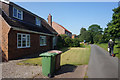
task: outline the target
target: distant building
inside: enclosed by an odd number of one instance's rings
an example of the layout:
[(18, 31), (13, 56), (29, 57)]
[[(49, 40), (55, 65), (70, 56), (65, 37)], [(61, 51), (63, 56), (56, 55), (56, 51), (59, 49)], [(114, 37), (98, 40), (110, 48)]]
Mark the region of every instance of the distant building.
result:
[(74, 34), (72, 35), (72, 39), (76, 38), (77, 36), (78, 35)]
[(55, 22), (52, 22), (52, 26), (54, 30), (57, 30), (55, 31), (59, 34), (65, 34), (69, 36), (70, 37), (72, 37), (72, 33), (61, 25)]

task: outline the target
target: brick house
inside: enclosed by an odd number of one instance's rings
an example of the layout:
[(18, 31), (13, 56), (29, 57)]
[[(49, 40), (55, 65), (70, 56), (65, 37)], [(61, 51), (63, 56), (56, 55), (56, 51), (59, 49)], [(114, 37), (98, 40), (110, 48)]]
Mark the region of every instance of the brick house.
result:
[(72, 33), (61, 25), (55, 22), (52, 22), (52, 26), (54, 30), (57, 30), (55, 31), (59, 34), (65, 34), (69, 36), (70, 37), (72, 37)]
[(19, 58), (27, 55), (40, 53), (48, 50), (53, 49), (56, 44), (56, 39), (57, 33), (48, 23), (53, 22), (51, 21), (46, 22), (44, 19), (29, 11), (19, 6), (12, 2), (4, 0), (1, 0), (0, 3), (0, 14), (1, 12), (0, 18), (0, 22), (1, 26), (0, 27), (0, 46), (2, 50), (2, 55), (3, 61), (7, 61), (13, 59)]

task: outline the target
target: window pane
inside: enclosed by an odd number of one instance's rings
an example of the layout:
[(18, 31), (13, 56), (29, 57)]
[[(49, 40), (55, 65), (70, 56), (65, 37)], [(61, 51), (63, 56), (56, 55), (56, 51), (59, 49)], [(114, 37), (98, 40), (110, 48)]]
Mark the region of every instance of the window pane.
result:
[(21, 19), (21, 15), (22, 14), (18, 13), (18, 18)]
[(26, 35), (22, 35), (22, 47), (26, 47)]
[(21, 41), (18, 41), (18, 47), (21, 47)]
[(40, 20), (39, 18), (36, 18), (36, 25), (40, 26), (41, 21)]
[(46, 38), (45, 36), (44, 44), (46, 45)]
[(19, 33), (18, 38), (18, 40), (21, 40), (21, 35)]
[(19, 9), (18, 12), (19, 13), (21, 14), (21, 11)]
[(27, 46), (30, 46), (30, 37), (31, 36), (27, 35)]
[(40, 36), (40, 45), (46, 45), (46, 36)]
[(13, 12), (14, 11), (13, 13), (14, 17), (17, 17), (17, 9), (14, 8)]
[(27, 41), (27, 46), (30, 46), (29, 41)]
[(23, 37), (26, 37), (26, 35), (23, 35)]
[(26, 41), (22, 41), (22, 47), (26, 47)]

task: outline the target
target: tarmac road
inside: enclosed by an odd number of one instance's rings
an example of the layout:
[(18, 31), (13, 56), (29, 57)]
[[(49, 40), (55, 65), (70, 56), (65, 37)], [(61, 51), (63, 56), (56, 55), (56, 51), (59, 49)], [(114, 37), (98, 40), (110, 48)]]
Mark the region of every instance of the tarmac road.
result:
[(109, 53), (102, 48), (96, 45), (91, 45), (91, 51), (90, 60), (88, 66), (88, 70), (87, 74), (88, 78), (118, 78), (118, 58), (110, 56)]

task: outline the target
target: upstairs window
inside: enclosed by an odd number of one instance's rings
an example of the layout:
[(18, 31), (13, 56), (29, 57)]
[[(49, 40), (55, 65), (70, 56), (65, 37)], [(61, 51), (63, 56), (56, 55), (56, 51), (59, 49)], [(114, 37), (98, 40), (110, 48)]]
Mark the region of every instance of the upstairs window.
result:
[(18, 33), (17, 36), (17, 47), (20, 48), (25, 48), (30, 47), (30, 36), (31, 35), (27, 34)]
[(41, 26), (41, 20), (40, 19), (36, 17), (36, 25)]
[(18, 19), (23, 20), (23, 12), (22, 11), (17, 9), (13, 7), (13, 17), (17, 18)]
[(40, 36), (40, 46), (46, 46), (47, 45), (46, 42), (46, 36)]

